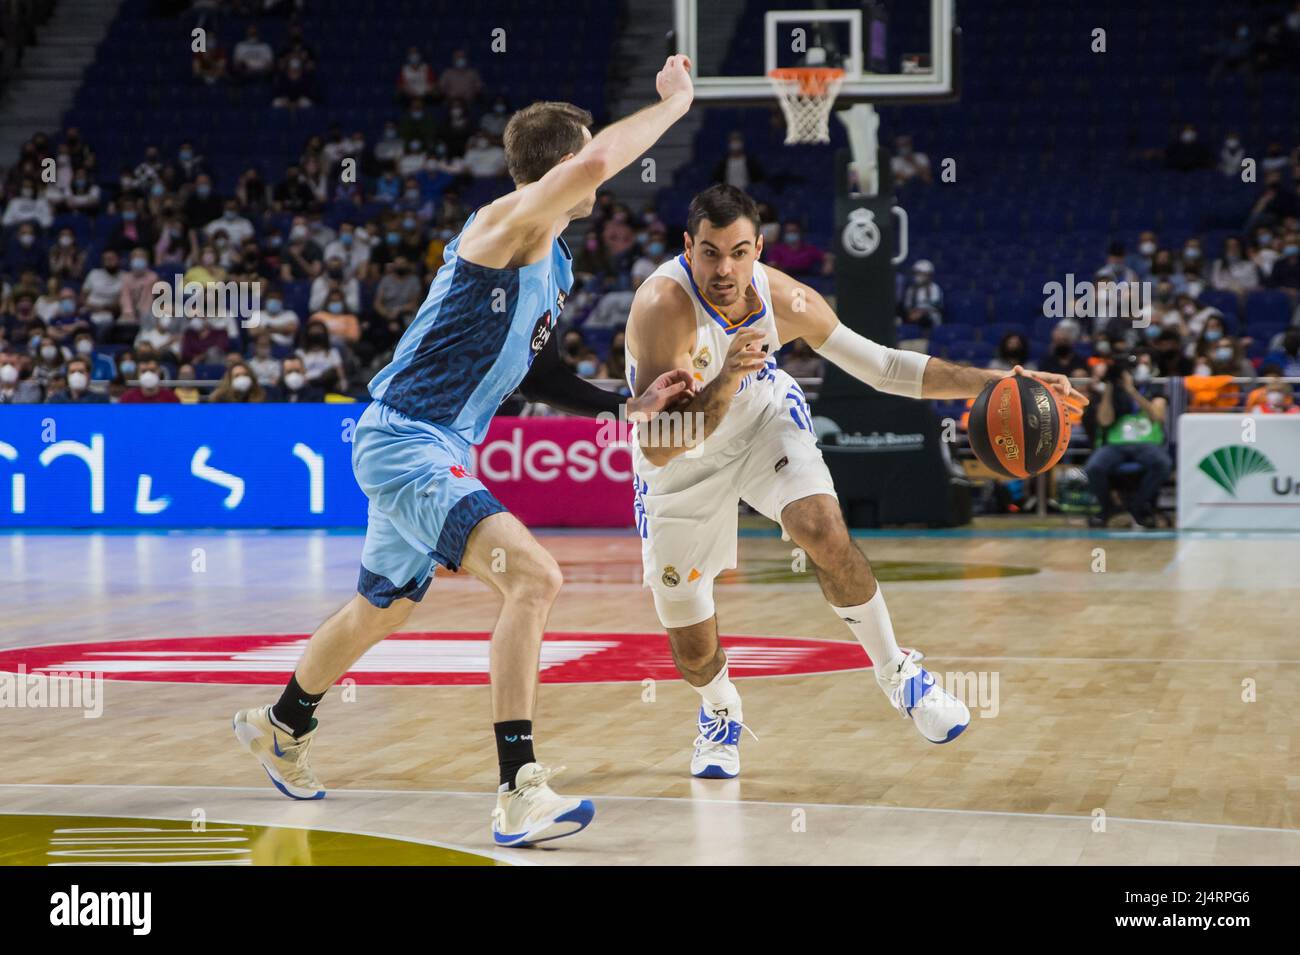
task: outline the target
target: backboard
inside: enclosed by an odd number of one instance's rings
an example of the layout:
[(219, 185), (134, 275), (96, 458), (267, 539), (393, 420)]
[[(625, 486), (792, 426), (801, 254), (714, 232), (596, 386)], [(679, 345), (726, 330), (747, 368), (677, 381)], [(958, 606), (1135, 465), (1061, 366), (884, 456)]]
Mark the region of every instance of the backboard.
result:
[(755, 105), (774, 99), (768, 73), (777, 67), (832, 66), (846, 71), (838, 98), (841, 104), (944, 100), (956, 95), (956, 21), (955, 0), (754, 0), (675, 0), (675, 51), (687, 54), (692, 62), (697, 101)]

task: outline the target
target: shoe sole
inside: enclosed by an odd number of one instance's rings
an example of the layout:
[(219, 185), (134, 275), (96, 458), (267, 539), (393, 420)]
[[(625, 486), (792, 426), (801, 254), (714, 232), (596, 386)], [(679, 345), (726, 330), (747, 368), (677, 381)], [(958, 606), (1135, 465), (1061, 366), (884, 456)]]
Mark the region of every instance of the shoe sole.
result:
[(241, 725), (236, 719), (232, 719), (232, 728), (237, 738), (246, 751), (255, 757), (274, 786), (285, 796), (296, 801), (310, 801), (323, 799), (327, 793), (322, 789), (310, 795), (299, 795), (289, 789), (289, 784), (274, 773), (272, 769), (255, 749), (253, 743), (264, 736), (257, 728), (246, 722)]
[(694, 778), (715, 779), (730, 779), (737, 778), (739, 774), (739, 770), (735, 773), (728, 773), (718, 765), (708, 765), (703, 770), (691, 773)]
[[(526, 833), (504, 837), (498, 832), (493, 832), (494, 841), (498, 846), (522, 848), (574, 835), (585, 829), (591, 822), (594, 817), (594, 804), (589, 800), (582, 800), (578, 806), (556, 817), (539, 830), (537, 836)], [(577, 827), (552, 835), (544, 835), (560, 823), (577, 823)]]

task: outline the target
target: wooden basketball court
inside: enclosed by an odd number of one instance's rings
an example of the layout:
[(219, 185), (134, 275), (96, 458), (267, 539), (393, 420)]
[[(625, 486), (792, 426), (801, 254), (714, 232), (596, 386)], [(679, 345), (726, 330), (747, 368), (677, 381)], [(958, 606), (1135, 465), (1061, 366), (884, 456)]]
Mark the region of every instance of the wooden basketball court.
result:
[[(931, 746), (888, 706), (845, 627), (826, 609), (813, 576), (770, 531), (741, 538), (739, 568), (716, 586), (720, 626), (755, 675), (738, 680), (754, 739), (745, 739), (740, 780), (693, 780), (688, 773), (698, 695), (662, 673), (668, 651), (640, 576), (638, 541), (626, 532), (539, 535), (561, 562), (567, 582), (552, 617), (543, 663), (559, 682), (544, 682), (536, 721), (540, 759), (567, 766), (559, 791), (595, 798), (598, 816), (588, 831), (554, 849), (496, 850), (490, 837), (496, 770), (480, 641), (495, 612), (487, 589), (468, 577), (440, 576), (407, 629), (428, 635), (383, 650), (385, 661), (326, 698), (313, 759), (330, 795), (312, 804), (283, 799), (230, 733), (235, 709), (274, 699), (297, 654), (292, 635), (245, 647), (239, 637), (307, 634), (354, 589), (360, 536), (322, 533), (10, 534), (0, 538), (0, 590), (5, 606), (0, 667), (11, 688), (35, 684), (34, 672), (105, 670), (98, 717), (85, 706), (18, 705), (12, 691), (0, 711), (0, 862), (503, 862), (519, 864), (690, 863), (1279, 864), (1300, 861), (1300, 730), (1292, 692), (1300, 670), (1294, 607), (1300, 604), (1300, 538), (1278, 534), (1142, 534), (991, 530), (859, 537), (882, 578), (901, 644), (923, 649), (930, 671), (965, 694), (973, 724), (953, 745)], [(385, 672), (405, 666), (416, 682), (398, 686)], [(96, 644), (90, 648), (30, 650), (48, 644)], [(177, 638), (232, 637), (199, 644)]]

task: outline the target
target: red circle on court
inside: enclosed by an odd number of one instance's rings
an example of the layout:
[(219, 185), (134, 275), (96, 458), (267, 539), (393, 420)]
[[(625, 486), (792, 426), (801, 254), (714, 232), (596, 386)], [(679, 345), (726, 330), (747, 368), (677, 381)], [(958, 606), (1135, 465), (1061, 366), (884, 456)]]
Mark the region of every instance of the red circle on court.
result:
[[(14, 648), (0, 651), (0, 672), (95, 675), (112, 680), (221, 684), (284, 684), (307, 645), (307, 634), (240, 635), (91, 642)], [(414, 632), (395, 634), (371, 649), (345, 677), (366, 685), (488, 685), (488, 632)], [(620, 682), (678, 678), (665, 634), (549, 632), (541, 651), (541, 682), (554, 684)], [(732, 676), (741, 678), (825, 673), (871, 667), (871, 661), (857, 642), (810, 638), (722, 636)]]

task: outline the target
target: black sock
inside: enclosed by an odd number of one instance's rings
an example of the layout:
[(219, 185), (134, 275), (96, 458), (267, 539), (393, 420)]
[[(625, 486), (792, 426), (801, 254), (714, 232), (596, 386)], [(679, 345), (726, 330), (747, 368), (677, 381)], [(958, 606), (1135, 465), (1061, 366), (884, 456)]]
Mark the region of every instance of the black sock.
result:
[(500, 783), (513, 790), (517, 771), (524, 765), (535, 761), (533, 750), (533, 735), (532, 720), (513, 720), (494, 723), (494, 728), (500, 768)]
[(315, 722), (313, 714), (326, 693), (311, 694), (302, 689), (297, 680), (295, 672), (286, 686), (278, 702), (273, 706), (271, 714), (275, 722), (288, 729), (296, 739), (308, 731)]

